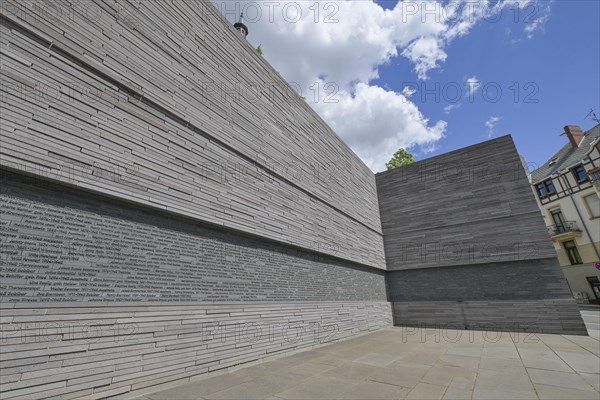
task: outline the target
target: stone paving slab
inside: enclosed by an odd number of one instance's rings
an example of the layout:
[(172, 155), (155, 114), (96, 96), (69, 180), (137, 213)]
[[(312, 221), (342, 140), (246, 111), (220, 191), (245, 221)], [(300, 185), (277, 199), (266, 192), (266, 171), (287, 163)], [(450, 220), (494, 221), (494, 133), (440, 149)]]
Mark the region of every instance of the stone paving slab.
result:
[(538, 334), (422, 329), (394, 327), (354, 339), (336, 343), (303, 353), (196, 381), (188, 384), (146, 395), (137, 400), (188, 400), (281, 399), (298, 400), (321, 399), (325, 400), (344, 399), (485, 399), (496, 400), (531, 399), (535, 400), (570, 399), (600, 399), (600, 341), (592, 337)]

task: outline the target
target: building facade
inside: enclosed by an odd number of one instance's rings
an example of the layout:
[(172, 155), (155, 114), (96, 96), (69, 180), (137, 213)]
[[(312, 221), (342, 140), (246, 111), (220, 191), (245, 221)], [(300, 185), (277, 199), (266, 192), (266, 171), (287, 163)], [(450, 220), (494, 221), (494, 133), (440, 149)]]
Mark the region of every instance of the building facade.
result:
[(600, 124), (588, 131), (584, 132), (577, 126), (566, 126), (564, 134), (569, 142), (542, 166), (531, 173), (531, 182), (540, 209), (544, 218), (561, 266), (573, 296), (578, 302), (600, 304), (600, 272), (595, 266), (600, 260), (600, 192), (599, 188), (600, 178), (597, 174), (600, 170)]

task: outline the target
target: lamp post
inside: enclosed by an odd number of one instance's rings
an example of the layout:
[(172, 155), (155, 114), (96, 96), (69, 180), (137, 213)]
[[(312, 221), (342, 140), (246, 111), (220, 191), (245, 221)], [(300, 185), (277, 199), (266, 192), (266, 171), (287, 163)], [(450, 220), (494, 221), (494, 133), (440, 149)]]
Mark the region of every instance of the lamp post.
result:
[(244, 24), (243, 19), (243, 11), (240, 15), (239, 21), (237, 22), (233, 25), (236, 30), (238, 30), (243, 37), (246, 38), (249, 32), (248, 29), (248, 27)]

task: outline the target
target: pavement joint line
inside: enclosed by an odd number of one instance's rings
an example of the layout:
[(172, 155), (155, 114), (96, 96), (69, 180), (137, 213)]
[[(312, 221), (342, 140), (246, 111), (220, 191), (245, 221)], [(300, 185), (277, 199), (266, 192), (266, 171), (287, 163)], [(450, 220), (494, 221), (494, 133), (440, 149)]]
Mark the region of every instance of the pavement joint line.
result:
[[(554, 354), (570, 368), (573, 372), (573, 373), (577, 374), (577, 371), (564, 359), (557, 353), (556, 352), (552, 347), (547, 345)], [(545, 341), (544, 344), (546, 344)]]
[[(563, 337), (563, 338), (576, 345), (586, 351), (597, 357), (599, 357), (599, 356), (588, 349), (575, 342), (567, 337), (566, 337), (563, 335), (560, 336)], [(587, 336), (589, 337), (597, 341), (598, 341), (598, 346), (600, 352), (600, 341), (599, 341), (591, 336)]]

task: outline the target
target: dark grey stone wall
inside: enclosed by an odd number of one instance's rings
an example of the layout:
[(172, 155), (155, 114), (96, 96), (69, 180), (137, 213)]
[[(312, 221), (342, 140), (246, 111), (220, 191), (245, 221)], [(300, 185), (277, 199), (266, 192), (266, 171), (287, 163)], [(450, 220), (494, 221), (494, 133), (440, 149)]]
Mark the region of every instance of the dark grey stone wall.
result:
[(454, 301), (424, 301), (396, 302), (392, 303), (394, 322), (396, 326), (422, 327), (443, 329), (460, 329), (486, 331), (490, 333), (490, 338), (496, 337), (495, 331), (506, 331), (517, 334), (524, 333), (535, 333), (587, 335), (587, 331), (581, 317), (577, 304), (571, 299), (538, 299), (534, 300), (474, 300), (458, 302)]
[[(1, 152), (0, 165), (46, 177), (87, 189), (311, 250), (315, 241), (333, 242), (339, 257), (385, 270), (385, 263), (375, 181), (371, 171), (271, 66), (232, 27), (209, 1), (78, 1), (27, 2), (8, 0), (2, 2), (0, 28), (3, 59), (0, 91), (3, 107), (0, 128)], [(332, 255), (336, 250), (324, 245), (318, 251)]]
[(195, 222), (137, 207), (46, 182), (32, 182), (18, 175), (2, 173), (0, 202), (2, 231), (0, 238), (2, 262), (0, 274), (1, 302), (155, 301), (386, 301), (385, 272), (325, 256), (319, 251), (311, 252), (207, 227)]
[(388, 287), (396, 325), (498, 330), (528, 330), (533, 332), (587, 334), (580, 315), (570, 293), (520, 160), (510, 136), (506, 136), (376, 175), (388, 271)]
[(564, 276), (556, 258), (544, 259), (419, 269), (388, 272), (389, 297), (392, 302), (395, 325), (419, 327), (437, 327), (445, 329), (459, 329), (522, 332), (533, 332), (583, 335), (587, 334), (577, 306), (570, 295)]
[(523, 166), (510, 136), (506, 136), (418, 162), (395, 170), (376, 175), (388, 271), (456, 265), (463, 265), (551, 258), (556, 255), (528, 182)]
[(525, 260), (519, 261), (423, 269), (417, 269), (402, 271), (392, 271), (388, 273), (389, 291), (390, 301), (429, 301), (433, 299), (461, 301), (476, 300), (507, 300), (556, 299), (571, 299), (570, 293), (565, 283), (565, 278), (556, 258), (540, 260)]

